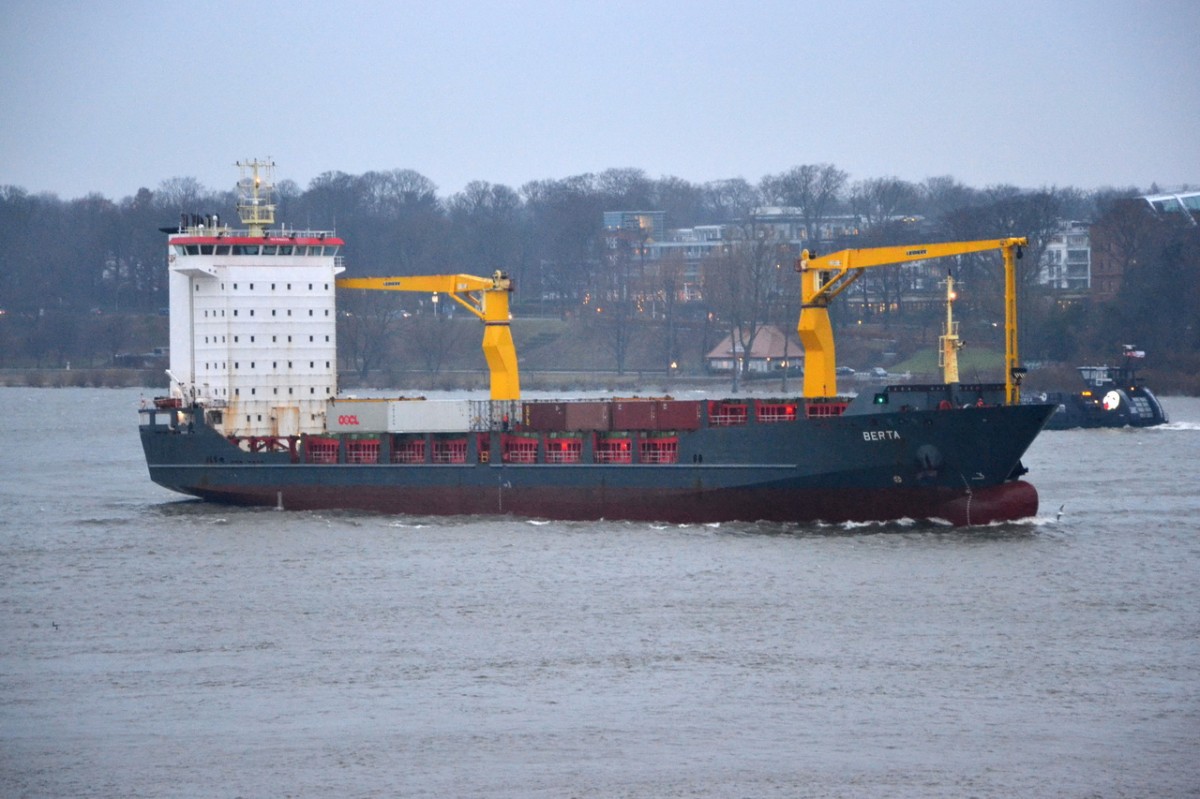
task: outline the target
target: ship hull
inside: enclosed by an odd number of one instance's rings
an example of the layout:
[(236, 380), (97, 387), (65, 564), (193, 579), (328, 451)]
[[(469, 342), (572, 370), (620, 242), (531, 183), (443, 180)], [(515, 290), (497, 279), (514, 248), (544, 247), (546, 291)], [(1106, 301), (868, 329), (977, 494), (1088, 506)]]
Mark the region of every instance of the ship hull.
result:
[(1020, 479), (1020, 458), (1054, 407), (1029, 405), (843, 416), (727, 429), (704, 428), (680, 435), (681, 462), (669, 464), (528, 463), (476, 462), (458, 464), (298, 463), (286, 453), (246, 453), (204, 425), (173, 429), (143, 424), (141, 431), (151, 479), (170, 489), (216, 502), (313, 510), (338, 508), (421, 515), (500, 514), (567, 520), (619, 519), (687, 523), (736, 521), (833, 522), (937, 518), (959, 526), (1025, 518), (1037, 514), (1037, 490)]
[(789, 489), (785, 488), (669, 490), (650, 486), (619, 488), (605, 486), (560, 488), (506, 486), (504, 474), (497, 475), (495, 486), (416, 488), (382, 482), (340, 487), (299, 487), (284, 479), (253, 487), (235, 484), (192, 484), (184, 491), (206, 500), (235, 505), (277, 507), (294, 510), (353, 509), (379, 513), (440, 516), (505, 514), (523, 517), (581, 521), (607, 519), (685, 524), (742, 521), (799, 522), (863, 522), (902, 519), (933, 519), (960, 526), (1015, 520), (1036, 515), (1039, 495), (1031, 484), (1020, 479), (968, 491), (943, 488), (887, 489)]

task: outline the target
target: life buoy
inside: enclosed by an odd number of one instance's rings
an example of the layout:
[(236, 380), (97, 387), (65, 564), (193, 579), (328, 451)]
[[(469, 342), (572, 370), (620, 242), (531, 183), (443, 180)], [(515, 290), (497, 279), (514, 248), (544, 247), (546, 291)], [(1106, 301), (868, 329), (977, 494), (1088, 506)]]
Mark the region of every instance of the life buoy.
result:
[(952, 403), (948, 400), (944, 400), (940, 401), (938, 405), (938, 410), (945, 410), (952, 409), (953, 407)]

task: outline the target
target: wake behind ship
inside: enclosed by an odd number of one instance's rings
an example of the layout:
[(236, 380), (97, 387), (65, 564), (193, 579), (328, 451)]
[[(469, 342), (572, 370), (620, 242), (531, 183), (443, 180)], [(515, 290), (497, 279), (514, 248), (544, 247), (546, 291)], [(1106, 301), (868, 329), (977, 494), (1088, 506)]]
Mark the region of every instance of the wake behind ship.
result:
[[(1024, 479), (1021, 458), (1054, 409), (1052, 404), (1020, 404), (1014, 305), (1010, 309), (1005, 383), (978, 384), (901, 385), (851, 398), (838, 395), (828, 302), (868, 267), (970, 252), (1001, 250), (1010, 282), (1020, 238), (843, 252), (819, 258), (806, 252), (800, 262), (803, 308), (798, 328), (807, 352), (803, 396), (678, 400), (669, 398), (539, 401), (521, 399), (516, 355), (509, 328), (510, 281), (503, 275), (340, 279), (342, 241), (333, 232), (274, 228), (270, 163), (242, 163), (238, 211), (245, 229), (231, 229), (213, 218), (188, 217), (168, 233), (171, 330), (170, 393), (142, 410), (140, 432), (151, 479), (169, 489), (217, 502), (301, 509), (347, 508), (406, 514), (506, 514), (557, 519), (621, 519), (675, 522), (942, 519), (961, 526), (1034, 516), (1038, 493)], [(489, 400), (339, 399), (336, 378), (336, 292), (338, 288), (442, 292), (482, 319), (492, 392)]]

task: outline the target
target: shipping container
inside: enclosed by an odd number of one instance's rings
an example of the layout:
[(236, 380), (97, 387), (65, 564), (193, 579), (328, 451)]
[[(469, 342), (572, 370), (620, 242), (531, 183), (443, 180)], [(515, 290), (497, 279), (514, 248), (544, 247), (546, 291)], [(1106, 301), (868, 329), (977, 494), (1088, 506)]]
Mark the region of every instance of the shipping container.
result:
[(388, 409), (391, 401), (386, 399), (337, 399), (328, 401), (326, 417), (326, 427), (329, 432), (379, 432), (387, 430), (388, 422)]
[(469, 400), (411, 400), (409, 401), (393, 401), (388, 404), (389, 417), (387, 431), (395, 433), (420, 432), (448, 433), (453, 432), (469, 432), (472, 428), (471, 404)]
[(608, 431), (611, 427), (611, 403), (607, 401), (581, 401), (566, 403), (565, 430), (570, 431)]
[(504, 431), (515, 430), (523, 424), (522, 401), (518, 400), (469, 400), (471, 407), (472, 430), (481, 432), (495, 430)]
[(523, 408), (523, 426), (529, 430), (543, 432), (567, 430), (566, 403), (558, 402), (533, 402), (525, 401)]
[(667, 400), (656, 402), (656, 414), (657, 430), (698, 430), (701, 425), (701, 402), (697, 400)]
[(653, 400), (645, 400), (634, 399), (630, 400), (615, 400), (612, 404), (612, 430), (654, 430), (658, 429), (656, 409), (659, 403)]

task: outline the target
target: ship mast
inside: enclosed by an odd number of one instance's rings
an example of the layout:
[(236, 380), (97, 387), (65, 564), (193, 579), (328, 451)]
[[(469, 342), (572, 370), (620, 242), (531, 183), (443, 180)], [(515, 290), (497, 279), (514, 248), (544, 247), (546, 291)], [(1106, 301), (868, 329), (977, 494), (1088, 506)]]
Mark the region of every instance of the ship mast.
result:
[(242, 223), (246, 225), (250, 235), (256, 237), (265, 235), (266, 230), (274, 223), (275, 206), (272, 198), (274, 169), (275, 165), (269, 158), (265, 161), (256, 160), (235, 162), (242, 173), (237, 185), (238, 191), (237, 211)]
[(946, 281), (946, 317), (943, 333), (939, 338), (939, 365), (943, 371), (943, 382), (950, 384), (959, 382), (958, 350), (962, 348), (963, 344), (958, 335), (958, 323), (953, 320), (952, 306), (957, 297), (954, 287), (954, 278), (948, 271)]

